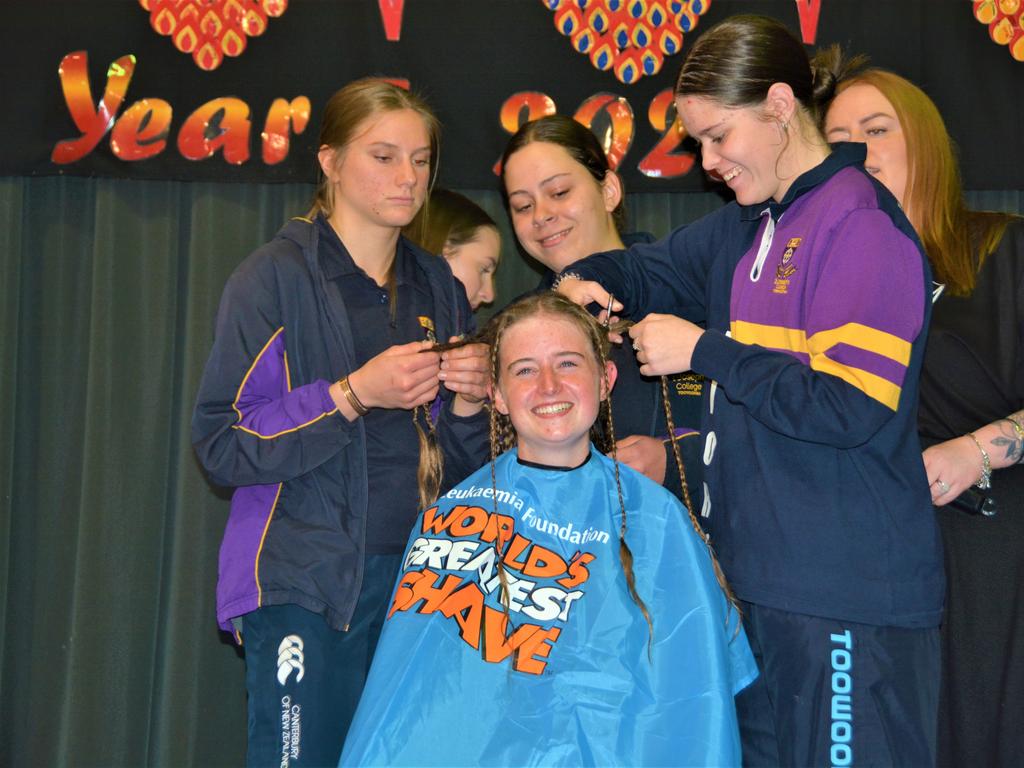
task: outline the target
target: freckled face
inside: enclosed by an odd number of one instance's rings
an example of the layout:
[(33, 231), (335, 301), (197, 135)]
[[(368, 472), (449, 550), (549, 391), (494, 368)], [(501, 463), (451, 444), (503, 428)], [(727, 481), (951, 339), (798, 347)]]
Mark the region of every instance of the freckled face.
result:
[(386, 112), (367, 119), (354, 138), (341, 150), (322, 149), (319, 156), (322, 169), (334, 188), (334, 210), (331, 215), (342, 227), (368, 225), (399, 228), (408, 224), (424, 202), (430, 174), (430, 137), (423, 119), (415, 110), (405, 109)]
[[(589, 430), (597, 419), (600, 403), (605, 393), (598, 361), (583, 331), (567, 318), (540, 314), (522, 320), (506, 330), (500, 342), (498, 383), (495, 392), (495, 408), (509, 416), (517, 432), (520, 458), (552, 466), (578, 466), (589, 453)], [(609, 387), (614, 383), (616, 372), (615, 365), (609, 361), (606, 365)]]
[(908, 172), (908, 162), (905, 136), (892, 104), (875, 86), (867, 84), (857, 84), (844, 89), (831, 103), (826, 119), (826, 136), (829, 142), (847, 141), (867, 143), (865, 169), (886, 186), (904, 207)]
[(734, 193), (740, 205), (755, 205), (772, 199), (781, 201), (793, 179), (779, 179), (779, 158), (785, 144), (779, 125), (776, 121), (766, 119), (757, 107), (730, 108), (708, 97), (681, 96), (676, 99), (677, 111), (688, 134), (700, 143), (703, 169), (713, 178), (724, 181)]
[(489, 226), (483, 226), (478, 228), (472, 240), (455, 247), (445, 246), (443, 254), (454, 274), (464, 285), (471, 307), (475, 310), (482, 304), (494, 301), (494, 275), (500, 256), (500, 237), (496, 229)]
[(526, 145), (509, 157), (503, 172), (512, 222), (519, 242), (528, 253), (554, 272), (559, 272), (570, 264), (593, 253), (622, 247), (612, 216), (621, 199), (621, 186), (612, 172), (600, 183), (561, 146), (548, 142), (536, 141)]

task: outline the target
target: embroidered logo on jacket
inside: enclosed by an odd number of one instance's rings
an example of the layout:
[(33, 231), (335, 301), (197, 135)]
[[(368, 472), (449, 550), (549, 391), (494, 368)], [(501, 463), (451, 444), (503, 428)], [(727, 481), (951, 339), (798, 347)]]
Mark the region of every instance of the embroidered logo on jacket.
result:
[(802, 238), (798, 237), (793, 237), (787, 243), (786, 248), (779, 263), (776, 268), (776, 274), (772, 291), (778, 294), (787, 294), (791, 276), (797, 271), (796, 265), (791, 263), (796, 250), (802, 242)]
[(675, 392), (678, 396), (693, 396), (700, 397), (702, 393), (704, 380), (704, 376), (693, 372), (676, 375), (670, 379)]
[(426, 339), (433, 343), (437, 342), (434, 323), (429, 316), (418, 316), (419, 323), (424, 330), (425, 331)]

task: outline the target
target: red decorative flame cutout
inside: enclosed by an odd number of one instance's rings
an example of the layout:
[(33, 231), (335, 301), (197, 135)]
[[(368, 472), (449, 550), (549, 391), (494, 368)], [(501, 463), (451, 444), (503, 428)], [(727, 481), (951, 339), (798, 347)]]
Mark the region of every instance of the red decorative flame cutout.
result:
[(382, 20), (385, 30), (386, 39), (389, 41), (397, 41), (400, 39), (402, 23), (404, 0), (378, 0)]
[(1012, 57), (1019, 62), (1024, 62), (1024, 0), (975, 0), (973, 4), (973, 14), (978, 21), (988, 26), (990, 37), (997, 44), (1007, 46)]
[[(151, 27), (161, 35), (170, 37), (176, 48), (191, 55), (197, 66), (206, 71), (210, 71), (220, 66), (226, 56), (236, 57), (247, 49), (247, 38), (264, 34), (270, 19), (279, 17), (287, 10), (288, 0), (138, 0), (141, 7), (149, 12)], [(397, 4), (399, 32), (401, 20), (401, 0), (380, 0), (383, 15), (385, 3)]]
[(604, 71), (611, 70), (622, 83), (631, 84), (660, 71), (666, 58), (682, 50), (684, 34), (691, 32), (711, 5), (711, 0), (540, 0), (553, 13), (556, 30), (570, 39), (572, 47), (579, 53), (588, 57), (595, 68)]

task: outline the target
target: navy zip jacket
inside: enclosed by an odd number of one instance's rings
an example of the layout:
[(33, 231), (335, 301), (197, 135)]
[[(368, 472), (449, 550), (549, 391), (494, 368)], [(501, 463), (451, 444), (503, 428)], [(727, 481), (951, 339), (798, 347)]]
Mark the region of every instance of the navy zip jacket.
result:
[[(368, 499), (365, 430), (361, 418), (350, 423), (337, 409), (328, 392), (330, 384), (354, 369), (353, 327), (338, 287), (330, 278), (339, 270), (318, 246), (317, 226), (298, 218), (286, 224), (272, 241), (251, 254), (228, 279), (219, 308), (214, 345), (201, 381), (192, 423), (192, 438), (198, 458), (215, 484), (235, 487), (220, 556), (216, 611), (221, 628), (232, 632), (235, 619), (263, 605), (294, 604), (323, 615), (330, 627), (343, 630), (351, 620), (362, 581)], [(395, 258), (415, 260), (414, 274), (426, 283), (434, 300), (433, 324), (440, 339), (472, 330), (473, 318), (465, 293), (445, 262), (400, 237)], [(450, 412), (450, 394), (441, 389), (448, 399), (441, 409), (438, 436), (445, 458), (446, 487), (478, 468), (489, 455), (487, 413), (461, 419)], [(409, 503), (415, 505), (416, 489), (411, 488)]]
[(676, 314), (707, 326), (692, 355), (692, 368), (714, 382), (705, 387), (703, 423), (706, 496), (703, 514), (724, 571), (738, 596), (746, 601), (796, 613), (878, 625), (929, 628), (940, 623), (944, 587), (940, 546), (916, 429), (918, 382), (930, 313), (930, 271), (918, 239), (891, 194), (863, 171), (864, 145), (839, 144), (822, 164), (796, 179), (782, 201), (747, 207), (732, 203), (655, 244), (634, 246), (624, 253), (599, 254), (566, 269), (600, 283), (625, 304), (625, 314), (639, 319), (652, 312)]
[[(626, 337), (624, 343), (611, 346), (610, 358), (616, 365), (618, 377), (611, 393), (611, 403), (616, 435), (618, 439), (633, 435), (641, 435), (662, 439), (666, 456), (666, 474), (662, 485), (685, 503), (680, 475), (674, 459), (664, 407), (660, 377), (645, 377), (640, 373), (636, 353)], [(695, 514), (701, 509), (703, 496), (703, 476), (700, 458), (700, 437), (697, 431), (700, 420), (700, 397), (704, 382), (701, 376), (691, 373), (668, 376), (668, 400), (675, 428), (674, 438), (683, 464), (691, 503)], [(628, 246), (653, 243), (655, 239), (648, 232), (622, 234), (623, 243)], [(548, 270), (533, 293), (551, 289), (556, 275)], [(597, 425), (599, 432), (605, 430), (602, 420)]]

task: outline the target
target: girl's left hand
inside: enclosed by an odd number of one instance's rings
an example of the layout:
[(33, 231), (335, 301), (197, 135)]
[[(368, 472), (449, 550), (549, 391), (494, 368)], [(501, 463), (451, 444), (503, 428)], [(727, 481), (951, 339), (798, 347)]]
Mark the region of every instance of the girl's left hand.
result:
[[(459, 416), (468, 416), (473, 415), (481, 410), (489, 392), (490, 370), (490, 352), (488, 344), (475, 343), (442, 352), (439, 378), (449, 390), (456, 394), (452, 411)], [(452, 337), (449, 341), (457, 341), (459, 337)]]
[(616, 442), (618, 460), (644, 475), (659, 485), (663, 484), (666, 476), (667, 466), (667, 459), (665, 445), (662, 439), (640, 435), (632, 435)]
[(643, 375), (654, 376), (690, 371), (692, 354), (698, 340), (705, 331), (688, 321), (674, 315), (650, 314), (629, 329), (638, 360), (641, 364), (640, 371)]
[(968, 436), (962, 436), (931, 446), (922, 453), (933, 504), (937, 506), (942, 506), (952, 501), (978, 480), (981, 472), (981, 463), (980, 454), (976, 445)]

